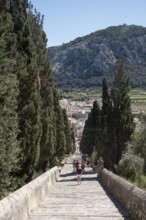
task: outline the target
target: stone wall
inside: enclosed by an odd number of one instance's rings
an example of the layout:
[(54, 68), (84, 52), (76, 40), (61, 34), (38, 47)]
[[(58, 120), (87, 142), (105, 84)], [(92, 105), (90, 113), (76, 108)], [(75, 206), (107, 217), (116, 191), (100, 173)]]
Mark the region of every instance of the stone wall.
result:
[(133, 185), (127, 181), (120, 177), (105, 169), (104, 169), (99, 172), (99, 177), (103, 183), (109, 190), (119, 202), (127, 211), (131, 216), (133, 220), (146, 220), (146, 191), (142, 190), (139, 188)]
[(31, 212), (35, 210), (40, 202), (45, 196), (56, 181), (59, 175), (59, 171), (57, 166), (51, 169), (37, 178), (31, 182), (27, 184), (13, 193), (6, 197), (2, 200), (0, 202), (0, 220), (27, 220)]

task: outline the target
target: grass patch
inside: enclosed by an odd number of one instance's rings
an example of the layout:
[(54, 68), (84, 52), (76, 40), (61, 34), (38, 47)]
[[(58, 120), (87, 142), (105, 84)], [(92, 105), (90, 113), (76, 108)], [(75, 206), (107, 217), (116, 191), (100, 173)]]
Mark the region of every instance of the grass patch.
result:
[(139, 180), (137, 177), (135, 181), (132, 181), (128, 179), (128, 181), (132, 183), (134, 185), (146, 191), (146, 176), (142, 175)]

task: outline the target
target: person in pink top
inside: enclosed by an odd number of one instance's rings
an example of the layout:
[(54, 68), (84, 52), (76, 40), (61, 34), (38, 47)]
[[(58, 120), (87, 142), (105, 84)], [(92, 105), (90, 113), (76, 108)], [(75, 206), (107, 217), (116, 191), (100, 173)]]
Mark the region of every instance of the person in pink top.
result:
[(77, 180), (78, 184), (81, 184), (81, 180), (82, 170), (80, 166), (81, 165), (79, 165), (76, 170), (77, 176)]

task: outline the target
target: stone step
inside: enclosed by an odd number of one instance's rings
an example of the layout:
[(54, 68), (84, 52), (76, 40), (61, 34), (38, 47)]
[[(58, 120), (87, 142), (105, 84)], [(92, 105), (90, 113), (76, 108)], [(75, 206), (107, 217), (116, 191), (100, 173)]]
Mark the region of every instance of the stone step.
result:
[(76, 178), (76, 174), (73, 171), (73, 167), (72, 162), (74, 158), (73, 158), (67, 162), (62, 170), (59, 178), (57, 182), (54, 186), (50, 188), (50, 191), (44, 200), (39, 205), (38, 209), (33, 212), (29, 219), (30, 220), (90, 220), (129, 220), (131, 219), (129, 215), (97, 179), (97, 174), (93, 171), (91, 167), (86, 167), (85, 171), (82, 175), (82, 179), (81, 184), (78, 185)]

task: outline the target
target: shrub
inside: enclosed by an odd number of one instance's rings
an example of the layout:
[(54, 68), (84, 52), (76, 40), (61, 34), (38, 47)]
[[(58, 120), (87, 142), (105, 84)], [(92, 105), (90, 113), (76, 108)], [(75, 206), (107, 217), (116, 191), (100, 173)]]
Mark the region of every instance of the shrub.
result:
[(128, 179), (130, 179), (134, 181), (136, 178), (137, 177), (142, 175), (143, 171), (144, 163), (144, 159), (138, 156), (133, 154), (133, 153), (129, 151), (124, 154), (122, 158), (119, 162), (118, 167), (117, 165), (117, 170), (118, 174)]

